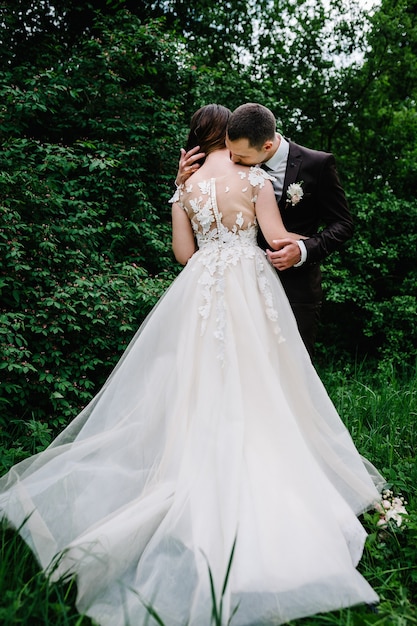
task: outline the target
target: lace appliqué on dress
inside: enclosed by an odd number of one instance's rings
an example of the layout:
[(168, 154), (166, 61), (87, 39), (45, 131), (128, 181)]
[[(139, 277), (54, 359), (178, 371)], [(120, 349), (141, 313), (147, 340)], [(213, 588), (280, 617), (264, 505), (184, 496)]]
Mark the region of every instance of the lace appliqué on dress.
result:
[(254, 187), (259, 185), (259, 188), (263, 188), (264, 184), (265, 184), (265, 180), (275, 181), (275, 178), (269, 174), (264, 170), (257, 166), (252, 166), (249, 170), (248, 174), (244, 171), (239, 171), (238, 174), (242, 180), (247, 177), (250, 184)]
[[(222, 216), (217, 207), (215, 188), (215, 179), (198, 184), (202, 195), (190, 201), (195, 217), (192, 222), (199, 249), (199, 261), (205, 267), (199, 281), (202, 288), (202, 296), (203, 302), (199, 309), (199, 313), (202, 319), (201, 334), (206, 331), (207, 322), (211, 315), (215, 315), (216, 325), (213, 335), (219, 344), (218, 357), (223, 364), (225, 357), (225, 350), (227, 334), (227, 307), (224, 295), (225, 289), (225, 278), (227, 270), (230, 266), (234, 266), (243, 258), (254, 259), (258, 284), (260, 291), (264, 298), (266, 315), (274, 325), (274, 331), (277, 335), (279, 343), (284, 341), (278, 322), (278, 314), (273, 305), (273, 298), (270, 282), (264, 271), (266, 262), (259, 256), (256, 240), (258, 230), (256, 221), (242, 229), (244, 222), (242, 212), (237, 213), (235, 223), (231, 229), (227, 228), (222, 222)], [(216, 309), (212, 311), (214, 294), (215, 295)], [(259, 180), (256, 176), (256, 183), (249, 181), (253, 184), (259, 185)], [(207, 200), (203, 199), (203, 195), (208, 195)], [(215, 220), (216, 226), (212, 227)]]

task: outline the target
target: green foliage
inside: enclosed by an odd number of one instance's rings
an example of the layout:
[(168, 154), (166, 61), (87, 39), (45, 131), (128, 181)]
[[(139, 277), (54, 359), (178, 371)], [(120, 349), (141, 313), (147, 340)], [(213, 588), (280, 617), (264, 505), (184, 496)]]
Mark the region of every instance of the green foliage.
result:
[(417, 497), (417, 461), (415, 457), (415, 451), (417, 444), (417, 423), (415, 419), (417, 412), (417, 362), (400, 370), (392, 365), (390, 360), (374, 362), (368, 358), (358, 362), (342, 361), (327, 362), (319, 368), (319, 373), (332, 400), (362, 454), (369, 459), (380, 469), (387, 481), (403, 492), (407, 499), (414, 502)]
[(209, 2), (205, 0), (196, 0), (192, 3), (181, 0), (160, 0), (150, 3), (145, 0), (119, 0), (119, 5), (123, 5), (133, 13), (139, 16), (145, 16), (147, 20), (163, 15), (170, 29), (180, 37), (186, 39), (186, 43), (188, 52), (202, 61), (205, 67), (215, 68), (220, 63), (224, 63), (228, 69), (243, 67), (242, 57), (246, 57), (247, 53), (254, 51), (257, 26), (255, 20), (267, 10), (270, 3), (266, 0), (228, 0), (221, 2)]
[(0, 529), (0, 621), (3, 626), (32, 626), (36, 625), (65, 626), (85, 626), (93, 624), (90, 619), (81, 616), (73, 609), (76, 593), (76, 589), (74, 581), (66, 585), (59, 583), (50, 585), (40, 570), (33, 556), (20, 537), (2, 523)]
[[(1, 203), (0, 208), (0, 254), (2, 261), (0, 276), (0, 329), (2, 382), (0, 400), (2, 411), (0, 425), (4, 438), (15, 442), (14, 449), (21, 450), (32, 423), (47, 423), (54, 433), (82, 407), (109, 373), (138, 326), (178, 271), (171, 249), (169, 194), (176, 166), (178, 107), (174, 88), (181, 76), (172, 74), (176, 64), (168, 54), (168, 39), (158, 23), (145, 26), (123, 12), (111, 24), (99, 19), (95, 24), (95, 36), (74, 46), (69, 57), (56, 60), (53, 69), (24, 67), (0, 74), (0, 89), (3, 105), (0, 127), (3, 144), (0, 160)], [(161, 79), (151, 87), (149, 81), (155, 71)], [(170, 80), (161, 80), (165, 71)]]
[[(417, 622), (417, 562), (416, 558), (417, 540), (417, 461), (415, 455), (417, 440), (417, 371), (416, 366), (405, 368), (401, 376), (388, 360), (380, 362), (377, 370), (366, 360), (361, 363), (327, 366), (321, 370), (322, 377), (336, 408), (344, 420), (360, 452), (378, 468), (394, 493), (405, 497), (408, 515), (403, 517), (403, 524), (399, 528), (391, 521), (386, 528), (378, 527), (379, 514), (374, 511), (367, 512), (362, 520), (369, 535), (359, 569), (378, 593), (381, 600), (374, 615), (360, 607), (346, 612), (339, 624), (377, 624), (381, 626), (411, 624)], [(304, 625), (318, 626), (327, 621), (309, 617)], [(328, 620), (333, 624), (340, 622)]]
[(369, 23), (364, 51), (364, 62), (350, 77), (348, 84), (353, 104), (348, 111), (343, 128), (336, 141), (336, 150), (340, 151), (351, 181), (359, 191), (367, 193), (380, 187), (382, 181), (387, 182), (397, 197), (409, 200), (415, 197), (417, 182), (416, 147), (417, 143), (417, 113), (416, 108), (417, 86), (417, 0), (382, 0), (373, 14), (369, 16)]
[[(356, 231), (354, 237), (340, 256), (336, 255), (328, 259), (324, 265), (324, 282), (326, 298), (322, 328), (322, 350), (331, 350), (332, 344), (336, 346), (336, 351), (343, 349), (347, 351), (358, 350), (362, 354), (372, 355), (401, 365), (405, 361), (414, 362), (417, 344), (417, 304), (415, 267), (417, 263), (417, 233), (413, 226), (417, 219), (417, 204), (413, 201), (399, 200), (387, 186), (383, 186), (380, 190), (366, 194), (350, 193), (351, 207), (355, 219)], [(341, 326), (345, 328), (344, 339), (339, 336)]]

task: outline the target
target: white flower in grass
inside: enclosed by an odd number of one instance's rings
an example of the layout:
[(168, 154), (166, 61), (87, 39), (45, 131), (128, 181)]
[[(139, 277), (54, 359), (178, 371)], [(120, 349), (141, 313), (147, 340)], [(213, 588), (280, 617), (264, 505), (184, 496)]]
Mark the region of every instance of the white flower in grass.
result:
[(380, 515), (377, 525), (380, 527), (385, 528), (391, 520), (396, 523), (397, 527), (400, 527), (403, 521), (403, 516), (408, 514), (404, 504), (408, 504), (402, 496), (394, 496), (393, 492), (388, 489), (382, 492), (382, 498), (380, 502), (376, 503), (375, 508)]

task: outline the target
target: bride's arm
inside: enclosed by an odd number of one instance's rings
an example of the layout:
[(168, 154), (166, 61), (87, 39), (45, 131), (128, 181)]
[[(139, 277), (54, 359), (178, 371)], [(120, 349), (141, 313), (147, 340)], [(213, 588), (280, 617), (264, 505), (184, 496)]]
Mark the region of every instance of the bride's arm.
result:
[(176, 260), (184, 266), (187, 262), (196, 251), (196, 245), (191, 223), (185, 211), (177, 202), (172, 204), (172, 247)]
[(258, 224), (268, 244), (275, 249), (274, 241), (284, 239), (297, 240), (307, 238), (301, 235), (287, 231), (283, 223), (279, 209), (278, 209), (272, 184), (269, 180), (265, 180), (265, 184), (259, 189), (255, 207)]

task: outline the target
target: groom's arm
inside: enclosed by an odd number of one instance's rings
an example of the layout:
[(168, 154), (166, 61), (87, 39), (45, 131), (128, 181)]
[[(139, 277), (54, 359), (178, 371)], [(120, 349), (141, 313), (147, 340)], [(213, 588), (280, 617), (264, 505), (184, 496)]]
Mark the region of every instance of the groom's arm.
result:
[[(306, 264), (319, 262), (333, 252), (341, 248), (346, 241), (353, 236), (353, 221), (345, 194), (340, 182), (334, 157), (331, 153), (321, 153), (321, 159), (316, 152), (310, 156), (305, 154), (304, 161), (311, 160), (304, 163), (304, 172), (305, 186), (310, 197), (303, 200), (303, 217), (299, 218), (300, 223), (291, 224), (291, 229), (305, 234), (310, 233), (308, 237), (302, 241), (296, 243), (289, 240), (280, 240), (274, 241), (274, 252), (268, 252), (268, 256), (271, 263), (277, 270), (283, 270)], [(323, 229), (318, 232), (314, 232), (318, 226), (317, 222), (323, 223)]]
[(349, 209), (346, 196), (339, 179), (333, 154), (328, 154), (322, 165), (317, 185), (317, 203), (319, 219), (324, 226), (320, 232), (314, 234), (304, 241), (307, 253), (306, 263), (319, 262), (333, 252), (339, 249), (352, 237), (354, 229), (353, 219)]

